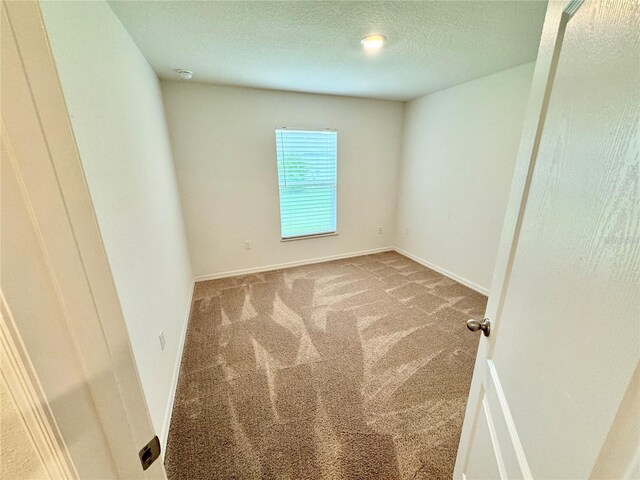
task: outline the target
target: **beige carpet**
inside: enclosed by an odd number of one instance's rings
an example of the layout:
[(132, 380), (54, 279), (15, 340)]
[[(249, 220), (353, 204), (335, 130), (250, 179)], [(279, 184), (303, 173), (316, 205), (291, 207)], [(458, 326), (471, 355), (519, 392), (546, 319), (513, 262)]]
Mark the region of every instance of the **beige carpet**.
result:
[(479, 335), (466, 331), (465, 322), (469, 317), (482, 318), (487, 298), (392, 251), (373, 255), (232, 278), (197, 283), (171, 423), (165, 463), (170, 479), (451, 479)]

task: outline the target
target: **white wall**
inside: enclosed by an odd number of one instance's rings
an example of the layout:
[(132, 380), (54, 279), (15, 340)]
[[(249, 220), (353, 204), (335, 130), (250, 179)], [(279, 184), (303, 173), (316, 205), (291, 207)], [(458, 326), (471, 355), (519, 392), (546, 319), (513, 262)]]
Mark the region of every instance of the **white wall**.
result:
[(489, 290), (517, 152), (535, 63), (530, 63), (419, 98), (407, 103), (405, 109), (402, 159), (400, 173), (395, 246), (481, 290)]
[[(173, 387), (172, 383), (179, 359), (179, 345), (187, 317), (192, 290), (192, 274), (159, 84), (156, 76), (106, 2), (42, 2), (41, 6), (83, 166), (130, 337), (139, 373), (155, 430), (161, 434)], [(161, 329), (166, 337), (165, 351), (161, 350), (158, 338)]]
[[(403, 103), (395, 102), (218, 86), (190, 82), (162, 81), (162, 88), (181, 194), (193, 267), (195, 275), (208, 275), (392, 246), (402, 125)], [(338, 236), (280, 242), (279, 206), (274, 128), (282, 126), (305, 128), (333, 128), (338, 130)], [(244, 250), (244, 240), (252, 241), (252, 250)], [(378, 234), (378, 225), (383, 225), (383, 234)]]

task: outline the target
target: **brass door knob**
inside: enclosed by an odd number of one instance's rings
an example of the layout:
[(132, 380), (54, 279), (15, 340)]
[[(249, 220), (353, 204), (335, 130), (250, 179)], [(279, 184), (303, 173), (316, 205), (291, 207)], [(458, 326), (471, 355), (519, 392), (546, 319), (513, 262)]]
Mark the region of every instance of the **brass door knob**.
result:
[(466, 322), (467, 327), (470, 331), (475, 332), (481, 330), (487, 338), (490, 334), (490, 321), (486, 318), (481, 322), (475, 319), (471, 319)]

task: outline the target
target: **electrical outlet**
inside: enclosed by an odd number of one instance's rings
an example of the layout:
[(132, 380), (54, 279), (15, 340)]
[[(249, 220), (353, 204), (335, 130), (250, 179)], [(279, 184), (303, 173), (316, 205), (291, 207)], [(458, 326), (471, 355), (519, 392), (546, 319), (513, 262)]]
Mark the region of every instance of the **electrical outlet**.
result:
[(163, 330), (161, 330), (158, 336), (159, 338), (159, 339), (161, 350), (164, 350), (165, 348), (166, 342)]
[(378, 228), (378, 234), (382, 234), (383, 232), (383, 227), (381, 224)]
[(408, 226), (405, 230), (405, 235), (410, 235), (410, 229)]
[(250, 250), (252, 248), (251, 241), (247, 240), (245, 240), (244, 245), (245, 250)]

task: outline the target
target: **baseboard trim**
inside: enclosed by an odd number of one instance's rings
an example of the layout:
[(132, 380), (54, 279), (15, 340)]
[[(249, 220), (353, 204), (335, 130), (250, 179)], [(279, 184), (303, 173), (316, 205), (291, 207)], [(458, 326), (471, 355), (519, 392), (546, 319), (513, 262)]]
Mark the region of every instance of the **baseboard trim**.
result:
[(237, 276), (263, 272), (293, 267), (313, 264), (365, 255), (380, 253), (388, 251), (394, 251), (394, 246), (385, 247), (361, 251), (322, 257), (304, 260), (264, 266), (252, 268), (242, 269), (206, 275), (200, 275), (195, 277), (195, 282), (219, 279)]
[(313, 264), (371, 254), (380, 253), (388, 251), (394, 251), (411, 259), (426, 267), (438, 272), (486, 296), (489, 294), (489, 290), (456, 274), (423, 259), (413, 254), (398, 247), (393, 246), (385, 247), (329, 256), (319, 257), (311, 259), (268, 265), (264, 266), (230, 271), (213, 274), (203, 275), (196, 276), (194, 280), (196, 282), (226, 278), (287, 268)]
[(475, 283), (468, 280), (443, 268), (438, 266), (404, 250), (397, 247), (392, 248), (398, 253), (407, 257), (426, 267), (438, 272), (457, 282), (462, 284), (486, 296), (489, 296), (489, 289), (480, 286)]
[(187, 309), (186, 316), (184, 319), (183, 328), (180, 336), (176, 361), (174, 368), (169, 398), (165, 412), (163, 424), (160, 439), (163, 462), (166, 450), (172, 413), (176, 395), (178, 381), (185, 343), (188, 326), (195, 289), (195, 278), (192, 282), (192, 286)]

